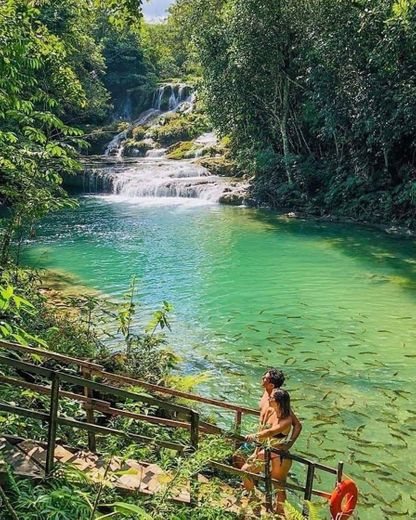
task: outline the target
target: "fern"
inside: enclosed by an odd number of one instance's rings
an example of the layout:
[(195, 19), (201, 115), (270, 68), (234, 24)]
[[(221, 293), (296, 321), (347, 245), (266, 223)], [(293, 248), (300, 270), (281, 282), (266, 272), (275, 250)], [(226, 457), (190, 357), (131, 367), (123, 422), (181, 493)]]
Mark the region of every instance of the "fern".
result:
[(301, 512), (300, 512), (293, 506), (288, 502), (285, 502), (284, 509), (287, 520), (304, 520), (304, 518)]
[[(301, 511), (299, 511), (293, 506), (288, 502), (286, 500), (284, 507), (285, 515), (287, 520), (304, 520), (304, 517)], [(308, 510), (308, 516), (309, 520), (320, 520), (318, 513), (314, 505), (310, 502), (306, 502)]]
[(306, 502), (307, 504), (309, 516), (309, 520), (320, 520), (318, 512), (315, 506), (310, 502)]

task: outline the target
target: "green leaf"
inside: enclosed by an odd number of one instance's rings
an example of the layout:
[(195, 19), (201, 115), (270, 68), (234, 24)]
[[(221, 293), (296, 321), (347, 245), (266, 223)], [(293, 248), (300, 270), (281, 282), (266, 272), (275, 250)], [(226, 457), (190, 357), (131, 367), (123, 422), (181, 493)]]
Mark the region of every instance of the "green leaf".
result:
[(12, 296), (14, 292), (14, 288), (11, 286), (7, 286), (6, 288), (1, 290), (1, 295), (4, 299), (9, 300)]
[(126, 516), (129, 516), (133, 514), (138, 515), (138, 520), (151, 520), (152, 518), (144, 509), (136, 505), (123, 502), (115, 502), (104, 507), (113, 507), (115, 512), (122, 514)]

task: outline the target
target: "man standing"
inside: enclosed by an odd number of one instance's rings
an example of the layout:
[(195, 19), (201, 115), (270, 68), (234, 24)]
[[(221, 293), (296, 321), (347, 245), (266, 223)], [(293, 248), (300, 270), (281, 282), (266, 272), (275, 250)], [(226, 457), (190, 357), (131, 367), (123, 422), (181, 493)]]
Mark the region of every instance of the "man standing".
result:
[[(285, 381), (285, 377), (282, 371), (271, 368), (264, 373), (262, 380), (262, 387), (264, 388), (264, 392), (259, 404), (260, 408), (260, 425), (264, 424), (266, 415), (269, 408), (269, 400), (270, 396), (275, 389), (282, 387)], [(290, 449), (300, 435), (302, 429), (302, 425), (291, 408), (292, 430), (290, 439), (281, 446), (286, 449)]]
[[(281, 388), (285, 381), (285, 377), (282, 371), (271, 368), (265, 372), (262, 378), (262, 387), (264, 388), (264, 392), (259, 404), (260, 409), (259, 430), (265, 429), (264, 427), (270, 406), (270, 397), (275, 389)], [(235, 467), (240, 468), (246, 463), (248, 457), (252, 454), (255, 449), (256, 445), (249, 441), (245, 441), (233, 455), (233, 463)], [(284, 450), (289, 450), (293, 445), (301, 433), (302, 425), (295, 414), (294, 414), (292, 409), (290, 409), (290, 416), (292, 424), (291, 434), (289, 439), (279, 444), (279, 449)]]

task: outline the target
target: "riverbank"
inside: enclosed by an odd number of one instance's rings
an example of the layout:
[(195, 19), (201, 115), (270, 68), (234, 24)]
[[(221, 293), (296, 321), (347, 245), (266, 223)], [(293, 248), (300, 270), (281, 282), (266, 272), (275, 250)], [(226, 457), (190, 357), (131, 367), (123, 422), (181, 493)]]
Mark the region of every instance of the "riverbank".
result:
[(333, 215), (325, 215), (319, 216), (313, 212), (306, 212), (289, 210), (288, 208), (273, 209), (269, 207), (265, 207), (260, 204), (257, 206), (263, 209), (267, 209), (278, 214), (287, 219), (301, 219), (319, 222), (324, 222), (344, 224), (348, 224), (365, 227), (382, 231), (389, 235), (396, 236), (400, 238), (409, 238), (411, 239), (416, 237), (416, 231), (403, 226), (398, 226), (386, 223), (380, 223), (348, 217), (344, 217)]

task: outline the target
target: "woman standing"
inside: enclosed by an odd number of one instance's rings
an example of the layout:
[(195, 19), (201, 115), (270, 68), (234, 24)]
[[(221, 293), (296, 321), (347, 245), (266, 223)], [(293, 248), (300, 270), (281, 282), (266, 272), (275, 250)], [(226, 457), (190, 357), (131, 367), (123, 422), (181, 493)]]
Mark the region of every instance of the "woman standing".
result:
[[(281, 389), (276, 389), (269, 395), (269, 405), (264, 415), (264, 428), (259, 433), (246, 436), (247, 441), (256, 441), (264, 446), (257, 447), (242, 469), (249, 472), (255, 473), (259, 473), (264, 469), (264, 447), (269, 447), (279, 449), (279, 445), (284, 444), (291, 432), (292, 422), (289, 393), (285, 390)], [(271, 452), (271, 474), (272, 478), (280, 481), (285, 482), (292, 463), (291, 459), (281, 458), (279, 454)], [(276, 510), (279, 514), (283, 512), (283, 504), (286, 498), (286, 494), (284, 488), (278, 488), (277, 495)], [(254, 490), (254, 482), (248, 477), (243, 479), (244, 488), (248, 491)]]

